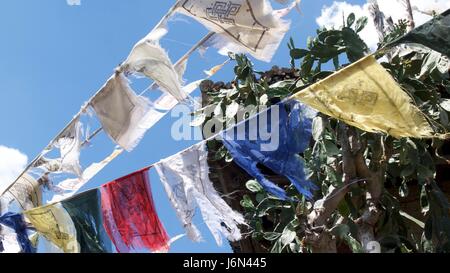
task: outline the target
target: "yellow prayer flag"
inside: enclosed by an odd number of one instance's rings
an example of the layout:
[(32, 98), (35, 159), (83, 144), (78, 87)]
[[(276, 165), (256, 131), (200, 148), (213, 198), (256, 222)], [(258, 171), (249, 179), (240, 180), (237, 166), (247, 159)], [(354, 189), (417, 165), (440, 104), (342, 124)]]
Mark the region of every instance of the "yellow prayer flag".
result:
[(32, 224), (39, 234), (43, 235), (48, 240), (60, 248), (66, 253), (79, 253), (80, 248), (77, 239), (76, 230), (73, 222), (70, 216), (61, 204), (55, 204), (41, 207), (24, 212), (27, 221), (28, 221)]
[(321, 81), (294, 95), (293, 98), (302, 102), (325, 114), (368, 132), (383, 132), (397, 138), (406, 137), (422, 138), (427, 137), (433, 137), (433, 131), (425, 116), (416, 106), (412, 104), (412, 100), (387, 71), (370, 55), (352, 64)]

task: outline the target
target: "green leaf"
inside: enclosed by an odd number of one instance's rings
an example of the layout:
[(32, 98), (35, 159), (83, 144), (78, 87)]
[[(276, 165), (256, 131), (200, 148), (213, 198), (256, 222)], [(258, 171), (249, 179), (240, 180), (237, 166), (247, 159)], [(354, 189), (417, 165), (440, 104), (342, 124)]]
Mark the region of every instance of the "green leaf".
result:
[(255, 208), (255, 207), (252, 200), (251, 199), (248, 195), (244, 195), (243, 199), (240, 203), (242, 207), (250, 210), (254, 210)]
[(331, 59), (338, 55), (339, 54), (338, 49), (337, 47), (333, 46), (331, 46), (319, 43), (319, 44), (314, 45), (311, 49), (311, 53), (316, 59), (320, 59), (322, 63), (326, 63)]
[(347, 27), (351, 27), (355, 21), (356, 17), (355, 19), (355, 15), (356, 14), (352, 13), (347, 17)]
[(272, 253), (281, 253), (283, 251), (284, 247), (281, 242), (281, 240), (277, 240), (273, 246), (272, 247), (270, 251)]
[(245, 106), (252, 105), (258, 105), (258, 102), (256, 97), (254, 93), (252, 92), (250, 93), (249, 93), (245, 102)]
[(340, 67), (339, 56), (337, 56), (333, 58), (333, 64), (335, 68), (335, 70), (338, 70)]
[(281, 234), (280, 240), (283, 246), (284, 247), (291, 243), (295, 239), (297, 235), (296, 232), (297, 220), (294, 220), (288, 224), (283, 231), (282, 236)]
[(263, 238), (266, 240), (270, 241), (274, 241), (279, 239), (281, 235), (281, 233), (273, 232), (265, 232)]
[(276, 88), (270, 88), (267, 92), (266, 94), (270, 97), (268, 98), (280, 97), (282, 98), (290, 94), (291, 93), (289, 89), (285, 87), (280, 87)]
[(348, 59), (352, 62), (354, 62), (364, 57), (366, 50), (367, 52), (367, 47), (363, 40), (360, 37), (353, 29), (347, 27), (342, 29), (343, 37), (346, 48), (346, 51)]
[(259, 192), (257, 193), (255, 198), (258, 204), (262, 202), (266, 197), (266, 193), (265, 195), (264, 191)]
[(336, 226), (331, 230), (332, 234), (333, 234), (339, 238), (342, 239), (349, 235), (350, 234), (350, 230), (349, 226), (344, 224), (341, 224)]
[(352, 250), (353, 253), (364, 253), (363, 247), (362, 246), (356, 239), (351, 236), (347, 236), (346, 235), (345, 240)]
[(338, 147), (332, 142), (328, 140), (324, 140), (325, 149), (327, 154), (327, 156), (332, 157), (340, 154), (340, 151)]
[(246, 184), (246, 188), (252, 192), (256, 193), (261, 192), (263, 191), (263, 187), (255, 180), (249, 180)]
[(366, 26), (368, 22), (368, 18), (365, 16), (363, 17), (361, 17), (357, 20), (355, 28), (355, 31), (358, 33), (363, 30)]
[(324, 41), (325, 45), (332, 46), (334, 46), (339, 43), (339, 42), (342, 38), (342, 36), (340, 32), (339, 33), (338, 35), (331, 35), (326, 37)]
[(290, 51), (290, 54), (293, 59), (299, 59), (303, 58), (310, 53), (309, 52), (309, 51), (305, 49), (299, 49), (295, 48)]
[(301, 66), (301, 73), (303, 76), (304, 77), (310, 74), (311, 72), (311, 70), (314, 64), (314, 59), (309, 55), (307, 55), (303, 60)]
[(434, 176), (434, 171), (425, 166), (421, 165), (420, 164), (417, 168), (417, 174), (419, 181), (424, 181), (429, 178), (433, 178)]

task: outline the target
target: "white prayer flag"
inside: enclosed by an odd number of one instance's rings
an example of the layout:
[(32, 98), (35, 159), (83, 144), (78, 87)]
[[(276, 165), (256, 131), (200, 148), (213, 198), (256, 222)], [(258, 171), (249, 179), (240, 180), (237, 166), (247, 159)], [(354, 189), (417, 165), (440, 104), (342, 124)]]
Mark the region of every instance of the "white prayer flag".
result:
[(129, 85), (128, 81), (123, 74), (120, 73), (110, 78), (106, 84), (99, 93), (90, 103), (100, 121), (105, 132), (119, 145), (127, 151), (131, 151), (139, 142), (145, 133), (150, 128), (149, 124), (154, 116), (153, 109), (149, 100), (144, 97), (136, 95)]
[(290, 26), (290, 22), (286, 20), (282, 19), (296, 4), (286, 9), (278, 10), (274, 10), (268, 0), (238, 0), (228, 1), (206, 0), (179, 0), (177, 3), (177, 12), (193, 18), (202, 24), (211, 31), (216, 33), (211, 42), (213, 46), (219, 49), (219, 53), (226, 55), (230, 52), (241, 53), (248, 53), (260, 60), (270, 62)]
[(244, 218), (240, 213), (233, 211), (231, 207), (223, 200), (215, 189), (209, 178), (209, 169), (207, 163), (207, 158), (206, 143), (201, 143), (181, 153), (164, 160), (154, 166), (157, 171), (172, 204), (180, 220), (183, 224), (187, 232), (188, 237), (194, 241), (201, 241), (201, 234), (192, 222), (197, 207), (200, 209), (203, 219), (213, 235), (218, 245), (222, 244), (221, 234), (223, 234), (231, 241), (237, 241), (241, 239), (241, 233), (238, 225), (246, 225)]
[(82, 173), (82, 169), (80, 165), (80, 152), (82, 144), (82, 123), (77, 119), (61, 136), (54, 145), (54, 147), (60, 149), (61, 158), (57, 160), (60, 164), (59, 170), (58, 171), (62, 172), (71, 173), (81, 177)]
[(184, 72), (185, 67), (180, 65), (178, 70), (174, 67), (167, 54), (155, 40), (143, 39), (134, 48), (120, 69), (123, 72), (140, 73), (153, 80), (154, 80), (161, 90), (173, 96), (176, 100), (181, 101), (185, 100), (189, 96), (182, 90), (182, 78), (181, 76)]

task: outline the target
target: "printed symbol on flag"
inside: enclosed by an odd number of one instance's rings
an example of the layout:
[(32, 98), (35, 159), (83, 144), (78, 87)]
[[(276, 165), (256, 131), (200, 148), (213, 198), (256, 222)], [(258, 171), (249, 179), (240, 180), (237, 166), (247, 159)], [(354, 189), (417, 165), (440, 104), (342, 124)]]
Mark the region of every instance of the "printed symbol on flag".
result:
[(235, 21), (234, 19), (238, 13), (241, 7), (241, 5), (240, 4), (236, 4), (230, 1), (228, 3), (226, 2), (220, 1), (216, 1), (211, 8), (207, 8), (206, 10), (206, 14), (209, 19), (232, 25), (235, 25)]
[(336, 92), (336, 96), (337, 100), (350, 105), (354, 106), (355, 113), (362, 115), (370, 115), (373, 111), (376, 104), (378, 100), (378, 94), (374, 92), (361, 90), (364, 88), (358, 89), (352, 87), (344, 88)]

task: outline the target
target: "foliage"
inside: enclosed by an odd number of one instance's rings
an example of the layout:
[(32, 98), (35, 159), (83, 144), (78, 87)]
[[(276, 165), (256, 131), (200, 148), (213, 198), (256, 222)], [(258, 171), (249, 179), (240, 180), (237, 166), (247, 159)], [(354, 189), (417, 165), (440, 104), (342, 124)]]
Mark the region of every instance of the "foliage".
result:
[[(378, 212), (373, 230), (375, 239), (381, 244), (383, 252), (450, 252), (450, 233), (449, 202), (436, 181), (436, 165), (446, 161), (441, 153), (444, 140), (396, 139), (355, 129), (327, 116), (319, 115), (313, 122), (313, 143), (303, 155), (310, 179), (322, 189), (316, 193), (315, 202), (307, 202), (291, 187), (287, 188), (289, 194), (298, 198), (299, 202), (282, 201), (268, 195), (255, 180), (247, 181), (248, 194), (240, 201), (252, 230), (253, 239), (269, 245), (272, 252), (301, 252), (320, 251), (312, 238), (328, 235), (336, 251), (365, 252), (366, 243), (362, 237), (364, 226), (361, 221), (371, 209), (367, 195), (370, 191), (369, 178), (359, 176), (348, 183), (343, 165), (347, 156), (340, 128), (353, 132), (353, 136), (362, 147), (363, 162), (373, 174), (381, 173), (381, 194), (374, 207)], [(306, 48), (297, 48), (291, 38), (289, 45), (292, 69), (298, 66), (297, 78), (271, 83), (264, 73), (254, 71), (253, 64), (243, 55), (231, 55), (237, 64), (234, 70), (236, 75), (232, 88), (208, 93), (213, 99), (209, 105), (195, 113), (201, 124), (211, 118), (218, 118), (224, 125), (229, 124), (240, 112), (240, 105), (268, 106), (328, 76), (332, 73), (359, 59), (368, 53), (368, 48), (358, 33), (367, 25), (367, 17), (356, 19), (354, 14), (350, 14), (341, 29), (318, 29), (316, 37), (308, 39)], [(444, 133), (450, 129), (449, 115), (450, 107), (450, 84), (448, 72), (448, 59), (435, 52), (416, 46), (390, 53), (390, 59), (382, 64), (411, 96), (413, 100), (428, 117), (435, 130)], [(321, 227), (310, 222), (315, 210), (323, 205), (337, 189), (348, 191)], [(406, 33), (405, 22), (399, 22), (380, 45), (380, 47)], [(412, 196), (421, 200), (405, 209), (399, 201)], [(222, 146), (215, 155), (217, 160), (226, 158), (228, 162), (233, 159)], [(413, 217), (407, 212), (415, 210), (422, 211), (421, 215)], [(221, 146), (220, 142), (214, 141), (210, 145)], [(220, 117), (219, 112), (226, 113), (225, 118)], [(204, 114), (213, 111), (212, 117)]]

